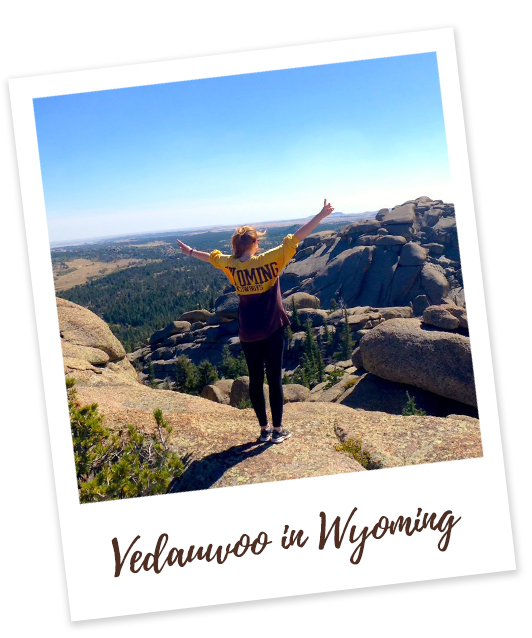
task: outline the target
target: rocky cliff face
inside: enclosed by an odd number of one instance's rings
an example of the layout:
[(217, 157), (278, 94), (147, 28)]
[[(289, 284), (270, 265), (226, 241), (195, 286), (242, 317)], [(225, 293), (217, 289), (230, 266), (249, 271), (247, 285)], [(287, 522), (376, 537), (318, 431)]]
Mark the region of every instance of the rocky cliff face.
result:
[(333, 299), (342, 298), (348, 306), (404, 306), (412, 303), (420, 295), (426, 296), (430, 304), (441, 304), (446, 298), (461, 306), (465, 305), (454, 205), (425, 197), (421, 197), (393, 208), (380, 210), (375, 219), (352, 223), (338, 233), (324, 232), (309, 237), (301, 244), (293, 262), (288, 265), (281, 278), (282, 291), (288, 293), (299, 291), (318, 296), (322, 308), (330, 308)]

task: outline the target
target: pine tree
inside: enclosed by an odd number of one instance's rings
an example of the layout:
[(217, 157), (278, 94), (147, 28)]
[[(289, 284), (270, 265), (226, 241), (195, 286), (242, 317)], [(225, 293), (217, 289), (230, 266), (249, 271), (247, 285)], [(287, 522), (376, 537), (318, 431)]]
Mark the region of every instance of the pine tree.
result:
[(296, 332), (300, 330), (302, 326), (298, 311), (296, 306), (295, 299), (293, 296), (291, 301), (292, 309), (291, 324), (293, 327), (293, 331)]
[(237, 377), (244, 376), (249, 376), (249, 372), (245, 356), (243, 351), (241, 351), (238, 356), (236, 360), (236, 373)]
[(424, 410), (417, 408), (415, 401), (415, 396), (410, 396), (409, 391), (406, 392), (407, 398), (407, 402), (402, 412), (402, 416), (424, 416), (427, 414)]
[(174, 374), (177, 391), (192, 394), (197, 394), (197, 390), (199, 382), (199, 375), (197, 366), (185, 355), (180, 355), (176, 360), (174, 367)]
[(293, 332), (290, 325), (286, 325), (288, 326), (285, 326), (285, 336), (287, 344), (287, 351), (290, 347), (290, 344), (293, 337)]
[(312, 325), (310, 319), (307, 319), (305, 330), (304, 352), (301, 358), (300, 368), (302, 377), (305, 386), (312, 387), (323, 380), (324, 370), (324, 365), (321, 351), (312, 332)]
[(320, 383), (324, 380), (324, 363), (321, 351), (321, 350), (318, 346), (317, 355), (318, 353), (316, 366), (317, 372), (317, 382)]
[(215, 383), (218, 379), (218, 375), (216, 369), (211, 362), (207, 360), (203, 360), (198, 367), (198, 384), (197, 388), (200, 392), (206, 385), (210, 385)]
[(344, 323), (342, 331), (341, 340), (341, 349), (342, 359), (348, 359), (351, 355), (354, 348), (354, 345), (348, 320), (348, 314), (346, 305), (342, 303), (342, 307), (344, 316)]
[(223, 377), (230, 378), (230, 372), (231, 362), (233, 358), (230, 351), (228, 344), (225, 344), (222, 349), (222, 359), (220, 369), (221, 367), (221, 372)]
[(241, 350), (237, 358), (233, 357), (227, 344), (225, 344), (222, 350), (222, 359), (221, 370), (223, 378), (230, 378), (235, 379), (241, 376), (246, 376), (249, 374), (244, 352)]
[(159, 408), (153, 412), (157, 427), (157, 434), (147, 434), (130, 425), (126, 425), (126, 431), (113, 433), (103, 425), (103, 418), (96, 403), (82, 406), (77, 399), (74, 379), (66, 378), (66, 384), (78, 490), (80, 503), (105, 501), (165, 493), (172, 480), (183, 473), (184, 467), (178, 455), (169, 449), (168, 442), (172, 429)]
[(330, 330), (329, 329), (327, 322), (325, 320), (324, 325), (325, 346), (326, 348), (330, 346), (332, 342), (332, 334)]
[(300, 365), (294, 372), (292, 376), (292, 383), (297, 384), (303, 385), (307, 387), (311, 387), (310, 386), (307, 374), (304, 368)]

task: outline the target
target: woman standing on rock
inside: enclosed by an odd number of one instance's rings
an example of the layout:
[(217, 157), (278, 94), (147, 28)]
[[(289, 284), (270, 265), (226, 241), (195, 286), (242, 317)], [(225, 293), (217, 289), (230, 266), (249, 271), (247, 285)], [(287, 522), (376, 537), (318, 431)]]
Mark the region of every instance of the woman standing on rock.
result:
[[(285, 237), (282, 244), (257, 256), (259, 241), (265, 234), (248, 225), (238, 228), (232, 237), (233, 255), (224, 255), (218, 249), (209, 253), (196, 250), (177, 240), (182, 253), (202, 260), (222, 269), (235, 289), (239, 299), (238, 315), (239, 337), (245, 356), (249, 372), (249, 389), (250, 399), (261, 427), (260, 441), (280, 443), (292, 435), (282, 425), (283, 406), (282, 363), (284, 340), (284, 326), (291, 324), (283, 306), (279, 284), (279, 275), (295, 254), (298, 243), (313, 231), (323, 219), (332, 213), (334, 209), (325, 199), (323, 208), (315, 217), (297, 230), (295, 234), (290, 234)], [(273, 427), (268, 423), (263, 389), (265, 368), (268, 381)]]

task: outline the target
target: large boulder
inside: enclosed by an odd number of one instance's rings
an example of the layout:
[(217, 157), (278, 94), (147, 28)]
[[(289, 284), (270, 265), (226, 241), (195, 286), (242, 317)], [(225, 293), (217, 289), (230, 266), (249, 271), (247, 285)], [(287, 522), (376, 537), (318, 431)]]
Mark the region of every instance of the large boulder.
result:
[(65, 375), (76, 379), (77, 385), (139, 385), (139, 379), (135, 369), (128, 359), (121, 343), (113, 334), (105, 322), (91, 311), (67, 300), (56, 298), (64, 368)]
[[(235, 379), (231, 386), (230, 395), (230, 400), (229, 402), (232, 407), (239, 407), (242, 403), (250, 400), (249, 391), (249, 376), (242, 376)], [(266, 405), (268, 405), (269, 399), (269, 390), (266, 384), (263, 388), (265, 397)]]
[(73, 346), (80, 346), (101, 351), (108, 356), (108, 362), (122, 359), (127, 355), (121, 343), (113, 334), (106, 323), (93, 312), (72, 302), (60, 298), (56, 298), (60, 337)]
[(445, 330), (454, 330), (458, 328), (460, 324), (459, 319), (447, 310), (446, 306), (443, 305), (439, 306), (430, 306), (423, 311), (423, 323), (432, 326)]
[(433, 242), (423, 243), (424, 248), (428, 249), (431, 256), (432, 255), (436, 255), (434, 256), (442, 255), (445, 249), (444, 245), (442, 244)]
[(236, 407), (243, 401), (249, 400), (249, 376), (243, 376), (236, 379), (233, 383), (231, 387), (230, 400), (230, 406)]
[(377, 236), (375, 241), (375, 245), (380, 246), (403, 246), (407, 244), (407, 239), (400, 235), (395, 235), (387, 234), (389, 235)]
[(233, 379), (220, 379), (216, 383), (205, 386), (204, 387), (200, 395), (203, 398), (219, 403), (229, 405), (230, 403), (230, 396), (233, 383)]
[(450, 287), (442, 268), (430, 263), (425, 263), (421, 272), (421, 285), (425, 293), (433, 305), (437, 305), (441, 304), (442, 300), (447, 297)]
[(403, 266), (418, 266), (424, 264), (427, 258), (428, 250), (417, 243), (413, 242), (409, 242), (402, 248), (400, 256), (399, 264)]
[(395, 236), (399, 236), (403, 237), (406, 241), (410, 241), (414, 235), (414, 227), (409, 224), (393, 224), (378, 230), (384, 230), (387, 232), (382, 234), (388, 233)]
[(320, 307), (320, 299), (314, 295), (309, 294), (304, 292), (296, 292), (285, 297), (282, 302), (286, 310), (292, 310), (292, 303), (295, 303), (295, 307), (298, 309), (307, 308), (315, 309)]
[(283, 397), (284, 403), (300, 402), (309, 400), (311, 395), (310, 390), (306, 387), (300, 384), (287, 384), (283, 386)]
[(390, 319), (372, 329), (361, 339), (360, 344), (364, 368), (374, 374), (388, 380), (415, 386), (469, 405), (476, 406), (476, 399), (470, 343), (469, 338), (460, 334), (444, 332), (422, 327), (420, 319)]
[(412, 225), (415, 220), (414, 204), (409, 203), (396, 207), (384, 215), (381, 220), (381, 224), (385, 226), (399, 224), (405, 224)]
[(373, 234), (377, 232), (381, 225), (378, 220), (367, 220), (365, 221), (355, 222), (349, 225), (343, 229), (343, 233), (347, 235), (352, 235)]
[(169, 324), (164, 328), (155, 332), (151, 336), (149, 340), (150, 345), (156, 344), (174, 335), (178, 334), (182, 334), (190, 331), (191, 327), (190, 322), (186, 321), (174, 321)]
[(424, 213), (423, 218), (423, 224), (433, 227), (439, 220), (441, 216), (443, 211), (440, 209), (435, 208), (431, 208)]
[(320, 326), (324, 325), (328, 317), (328, 313), (324, 310), (319, 309), (315, 308), (305, 308), (297, 312), (299, 319), (304, 326), (309, 319), (313, 327)]

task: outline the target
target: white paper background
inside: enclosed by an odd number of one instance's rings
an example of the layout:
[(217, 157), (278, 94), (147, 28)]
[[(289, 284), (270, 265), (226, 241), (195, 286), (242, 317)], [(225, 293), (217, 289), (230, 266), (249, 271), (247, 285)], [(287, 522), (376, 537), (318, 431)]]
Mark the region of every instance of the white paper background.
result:
[[(188, 5), (154, 3), (149, 11), (143, 4), (116, 3), (111, 10), (97, 2), (87, 7), (49, 2), (46, 6), (28, 3), (10, 11), (10, 25), (2, 44), (6, 78), (137, 63), (453, 26), (457, 43), (469, 153), (489, 315), (502, 431), (519, 572), (318, 595), (82, 623), (70, 625), (30, 281), (6, 84), (3, 91), (2, 146), (2, 172), (8, 188), (4, 191), (4, 248), (3, 293), (9, 315), (3, 314), (4, 351), (1, 386), (9, 400), (3, 410), (4, 441), (15, 454), (4, 452), (4, 490), (10, 511), (3, 549), (9, 570), (3, 572), (13, 599), (2, 622), (12, 622), (11, 635), (35, 634), (46, 622), (53, 623), (57, 636), (77, 632), (144, 634), (153, 631), (268, 635), (273, 632), (286, 635), (291, 619), (296, 622), (291, 632), (313, 635), (341, 631), (358, 632), (372, 628), (402, 636), (429, 626), (434, 635), (508, 631), (524, 616), (519, 598), (526, 575), (526, 548), (519, 542), (528, 514), (524, 507), (530, 479), (526, 472), (528, 413), (524, 411), (529, 353), (525, 339), (526, 316), (522, 304), (527, 244), (499, 248), (502, 236), (521, 216), (527, 218), (525, 166), (525, 104), (520, 94), (525, 84), (523, 17), (514, 14), (514, 3), (506, 3), (506, 15), (481, 13), (455, 2), (427, 11), (425, 4), (404, 2), (397, 8), (379, 3), (371, 15), (351, 2), (313, 5), (300, 2), (259, 5), (244, 3), (203, 4), (193, 13)], [(431, 495), (430, 506), (439, 507), (440, 499)], [(386, 553), (381, 544), (373, 546), (381, 554)], [(329, 498), (324, 511), (333, 511)], [(340, 550), (339, 557), (345, 561), (348, 555)], [(256, 563), (249, 561), (251, 577)]]

